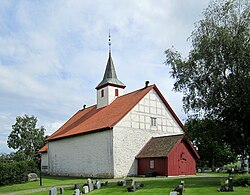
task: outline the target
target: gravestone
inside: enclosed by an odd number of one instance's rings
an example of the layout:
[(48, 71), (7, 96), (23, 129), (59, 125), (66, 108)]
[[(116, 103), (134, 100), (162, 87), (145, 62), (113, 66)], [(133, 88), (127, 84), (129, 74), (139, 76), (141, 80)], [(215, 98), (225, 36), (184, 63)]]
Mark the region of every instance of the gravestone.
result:
[(233, 178), (231, 176), (229, 179), (228, 187), (228, 191), (234, 191), (233, 186)]
[(90, 192), (94, 190), (94, 186), (92, 182), (88, 184), (89, 190)]
[(49, 195), (57, 195), (57, 188), (55, 187), (51, 188), (50, 187)]
[(60, 190), (60, 194), (64, 194), (64, 189), (65, 188), (61, 187), (58, 189)]
[(183, 192), (184, 190), (184, 183), (186, 182), (182, 181), (181, 180), (182, 190)]
[(85, 194), (89, 193), (89, 187), (87, 186), (83, 186), (83, 194)]
[(174, 189), (173, 192), (175, 192), (179, 194), (180, 195), (182, 195), (183, 191), (183, 185), (180, 185)]
[(181, 185), (179, 185), (179, 191), (178, 189), (179, 195), (182, 195), (183, 191), (183, 186)]
[(90, 178), (89, 178), (87, 182), (89, 188), (89, 192), (93, 191), (94, 190), (94, 186)]
[(101, 186), (107, 186), (108, 185), (108, 181), (107, 181), (103, 183), (101, 183)]
[(38, 177), (36, 173), (29, 173), (28, 176), (28, 181), (37, 181), (38, 179)]
[(100, 189), (101, 188), (101, 184), (99, 180), (96, 180), (96, 182), (94, 186), (95, 189)]
[(126, 186), (126, 178), (124, 176), (123, 181), (123, 186)]
[(131, 184), (133, 192), (134, 191), (136, 191), (136, 182), (133, 178), (132, 180), (132, 184)]
[(77, 189), (79, 189), (79, 184), (74, 184), (74, 190)]
[(79, 189), (75, 189), (73, 195), (80, 195), (80, 190)]

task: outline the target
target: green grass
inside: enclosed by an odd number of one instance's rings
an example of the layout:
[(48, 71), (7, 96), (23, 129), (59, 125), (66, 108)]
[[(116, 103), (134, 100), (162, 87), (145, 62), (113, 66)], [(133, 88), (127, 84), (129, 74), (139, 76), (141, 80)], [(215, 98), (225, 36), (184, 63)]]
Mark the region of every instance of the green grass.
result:
[[(177, 178), (135, 178), (139, 183), (143, 183), (144, 187), (133, 194), (148, 194), (152, 195), (157, 194), (157, 195), (164, 194), (169, 194), (175, 187), (179, 185), (181, 180), (185, 180), (185, 190), (183, 194), (190, 195), (188, 194), (195, 195), (216, 195), (221, 194), (217, 190), (220, 186), (220, 181), (226, 178), (219, 176), (221, 177), (204, 177), (186, 178), (184, 177), (176, 179)], [(48, 177), (43, 179), (43, 186), (41, 187), (58, 186), (78, 183), (83, 184), (88, 180), (84, 179), (75, 178), (57, 177)], [(127, 191), (127, 187), (119, 186), (118, 187), (117, 182), (110, 183), (106, 186), (102, 186), (101, 189), (92, 191), (91, 194), (95, 195), (102, 194), (113, 194), (115, 195), (128, 193)], [(31, 189), (35, 189), (40, 188), (39, 182), (31, 182), (24, 184), (17, 184), (9, 186), (0, 187), (0, 194), (8, 193)], [(235, 192), (229, 192), (225, 194), (231, 195), (229, 194), (239, 195), (250, 194), (250, 187), (234, 187)], [(30, 194), (32, 195), (48, 195), (48, 190), (41, 192), (36, 192)], [(65, 195), (73, 195), (73, 189), (65, 188)], [(142, 179), (144, 181), (138, 181)]]
[(57, 186), (73, 184), (77, 183), (81, 183), (85, 181), (86, 180), (81, 178), (63, 177), (59, 177), (47, 176), (42, 179), (42, 186), (40, 186), (40, 181), (34, 182), (29, 182), (21, 184), (16, 184), (4, 186), (0, 186), (0, 194), (8, 193), (12, 192), (16, 192), (26, 190), (42, 188)]

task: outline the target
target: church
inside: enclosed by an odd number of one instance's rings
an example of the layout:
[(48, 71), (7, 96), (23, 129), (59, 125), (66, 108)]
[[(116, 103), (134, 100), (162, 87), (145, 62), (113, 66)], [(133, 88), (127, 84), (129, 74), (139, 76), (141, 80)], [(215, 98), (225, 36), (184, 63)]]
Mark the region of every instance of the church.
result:
[(124, 91), (126, 85), (118, 79), (111, 54), (111, 50), (109, 50), (109, 54), (104, 75), (102, 81), (95, 87), (96, 91), (97, 101), (95, 105), (88, 107), (85, 106), (77, 112), (47, 139), (48, 143), (38, 151), (41, 153), (41, 170), (47, 174), (54, 175), (75, 176), (105, 178), (117, 178), (127, 176), (152, 174), (165, 176), (184, 175), (192, 175), (196, 173), (196, 160), (199, 156), (195, 149), (189, 141), (184, 138), (185, 128), (164, 97), (156, 85), (149, 85), (149, 81), (139, 89), (125, 94)]

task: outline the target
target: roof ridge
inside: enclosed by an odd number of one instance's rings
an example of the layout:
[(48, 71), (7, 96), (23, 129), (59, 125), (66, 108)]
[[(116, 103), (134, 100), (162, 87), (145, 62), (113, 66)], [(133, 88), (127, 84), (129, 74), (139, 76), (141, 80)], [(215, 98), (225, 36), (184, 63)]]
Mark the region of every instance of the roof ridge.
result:
[(161, 138), (169, 137), (173, 137), (177, 136), (175, 137), (180, 136), (184, 136), (186, 134), (182, 133), (184, 134), (180, 134), (168, 135), (163, 136), (151, 137), (154, 138)]
[(123, 95), (122, 95), (117, 98), (121, 97), (125, 97), (123, 96), (129, 95), (133, 93), (135, 93), (148, 88), (152, 88), (156, 85), (154, 84), (150, 85), (151, 86), (141, 88), (134, 91), (132, 91)]

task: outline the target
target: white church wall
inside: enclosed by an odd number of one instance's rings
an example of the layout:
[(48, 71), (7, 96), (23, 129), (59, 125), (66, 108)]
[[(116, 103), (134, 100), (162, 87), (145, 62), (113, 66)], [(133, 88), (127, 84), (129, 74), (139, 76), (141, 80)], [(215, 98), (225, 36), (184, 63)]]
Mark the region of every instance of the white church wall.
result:
[(106, 131), (95, 133), (77, 136), (49, 142), (49, 153), (48, 151), (49, 168), (50, 174), (55, 175), (62, 175), (79, 176), (88, 177), (92, 176), (99, 177), (113, 177), (113, 166), (112, 143), (112, 130), (106, 130)]
[[(183, 131), (160, 98), (153, 88), (122, 120), (115, 126), (113, 131), (114, 139), (113, 145), (114, 149), (114, 177), (120, 177), (128, 175), (137, 175), (137, 163), (135, 157), (146, 143), (148, 142), (151, 137), (162, 136), (174, 135), (179, 134), (183, 134)], [(154, 117), (156, 119), (154, 126), (151, 123)]]
[[(98, 90), (97, 95), (97, 109), (100, 108), (101, 108), (108, 105), (113, 101), (115, 100), (117, 96), (115, 96), (115, 91), (117, 88), (119, 96), (123, 95), (124, 93), (124, 89), (122, 88), (111, 86), (107, 86), (103, 88)], [(104, 96), (102, 97), (101, 93), (102, 89), (103, 91)]]

